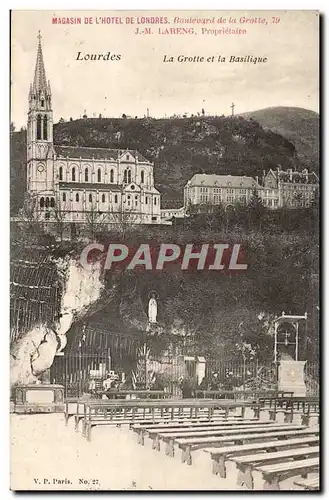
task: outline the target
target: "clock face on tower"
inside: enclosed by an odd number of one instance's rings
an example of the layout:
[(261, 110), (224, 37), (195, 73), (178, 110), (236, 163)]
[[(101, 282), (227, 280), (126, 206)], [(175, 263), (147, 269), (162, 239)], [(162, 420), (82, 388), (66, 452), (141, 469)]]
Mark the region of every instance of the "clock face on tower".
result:
[(44, 166), (40, 165), (38, 167), (38, 171), (41, 172), (45, 171), (44, 170)]

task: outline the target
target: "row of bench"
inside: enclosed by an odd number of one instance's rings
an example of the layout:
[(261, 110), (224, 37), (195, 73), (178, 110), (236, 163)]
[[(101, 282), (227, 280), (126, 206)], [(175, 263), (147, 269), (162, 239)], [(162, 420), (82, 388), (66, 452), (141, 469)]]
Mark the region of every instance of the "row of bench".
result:
[[(282, 411), (285, 415), (285, 423), (292, 423), (295, 415), (300, 414), (302, 425), (309, 425), (311, 416), (319, 418), (319, 399), (283, 398), (277, 398), (273, 406), (267, 407), (263, 400), (255, 402), (220, 400), (181, 400), (177, 401), (169, 400), (124, 400), (86, 401), (85, 402), (68, 400), (65, 407), (65, 419), (66, 425), (70, 417), (74, 416), (76, 429), (81, 419), (85, 426), (92, 428), (95, 421), (97, 426), (101, 421), (112, 422), (119, 418), (125, 420), (128, 424), (136, 419), (147, 418), (155, 420), (159, 414), (168, 419), (176, 418), (184, 411), (188, 410), (190, 418), (197, 418), (202, 408), (203, 416), (210, 421), (213, 417), (215, 411), (222, 411), (227, 418), (231, 409), (239, 408), (241, 417), (245, 417), (245, 410), (247, 406), (253, 409), (254, 416), (258, 418), (261, 410), (267, 409), (271, 420), (275, 421), (278, 413)], [(73, 403), (73, 409), (69, 409)]]
[[(162, 441), (165, 446), (165, 454), (174, 457), (176, 448), (181, 450), (183, 463), (192, 464), (192, 454), (194, 450), (202, 449), (211, 456), (214, 473), (226, 478), (226, 460), (233, 460), (238, 470), (238, 484), (254, 489), (254, 471), (261, 473), (264, 480), (264, 489), (280, 489), (279, 483), (284, 479), (317, 471), (319, 467), (319, 427), (306, 428), (304, 420), (300, 424), (292, 423), (279, 424), (271, 420), (264, 422), (259, 421), (260, 409), (268, 409), (273, 412), (283, 411), (293, 415), (299, 412), (310, 415), (319, 410), (318, 401), (303, 400), (285, 397), (271, 402), (267, 400), (255, 402), (220, 400), (157, 400), (101, 401), (75, 402), (77, 406), (70, 409), (71, 400), (67, 402), (65, 413), (66, 424), (70, 417), (74, 415), (76, 431), (82, 420), (82, 433), (90, 441), (92, 428), (102, 425), (128, 425), (138, 434), (138, 443), (143, 444), (147, 436), (152, 439), (152, 447), (159, 451)], [(295, 481), (296, 486), (311, 490), (319, 488), (319, 480), (317, 476)], [(245, 411), (247, 407), (253, 409), (253, 415), (246, 418)]]
[(225, 462), (229, 459), (236, 463), (238, 471), (238, 485), (244, 485), (251, 490), (254, 486), (253, 472), (256, 470), (263, 475), (264, 483), (264, 489), (279, 489), (279, 483), (286, 478), (317, 471), (319, 467), (319, 428), (306, 428), (302, 425), (282, 424), (274, 424), (270, 421), (266, 422), (241, 420), (232, 422), (210, 423), (204, 426), (194, 423), (165, 426), (161, 424), (150, 426), (134, 424), (132, 428), (138, 435), (138, 442), (143, 444), (146, 436), (152, 439), (152, 447), (160, 451), (160, 442), (165, 443), (165, 454), (173, 457), (175, 453), (175, 446), (182, 450), (182, 462), (192, 465), (192, 451), (202, 449), (211, 455), (213, 473), (226, 478), (226, 466)]
[(177, 421), (188, 419), (194, 420), (200, 417), (205, 421), (211, 421), (219, 417), (228, 418), (229, 413), (232, 409), (239, 410), (239, 417), (244, 419), (246, 407), (250, 407), (253, 411), (255, 417), (259, 418), (260, 406), (258, 403), (252, 403), (232, 401), (206, 400), (198, 401), (200, 400), (127, 400), (123, 401), (119, 400), (103, 401), (78, 402), (76, 407), (70, 410), (69, 404), (73, 401), (66, 402), (65, 419), (67, 425), (70, 417), (74, 416), (75, 420), (75, 428), (77, 429), (81, 420), (83, 432), (90, 441), (92, 428), (99, 425), (118, 425), (129, 424), (141, 420), (145, 420), (151, 422), (155, 422), (160, 420)]
[(275, 390), (256, 390), (247, 389), (243, 390), (196, 390), (195, 393), (196, 398), (225, 399), (257, 401), (263, 400), (267, 402), (271, 405), (274, 400), (278, 398), (288, 398), (293, 397), (293, 392), (289, 391)]
[[(305, 425), (309, 425), (311, 416), (317, 419), (317, 423), (319, 423), (320, 411), (320, 407), (319, 398), (315, 397), (300, 397), (296, 398), (292, 397), (290, 398), (278, 398), (274, 400), (272, 405), (270, 405), (268, 409), (269, 413), (269, 418), (272, 420), (276, 420), (278, 414), (284, 413), (284, 423), (290, 423), (294, 421), (294, 417), (299, 415), (301, 418), (301, 422)], [(260, 402), (264, 410), (266, 408), (266, 404), (261, 400)]]

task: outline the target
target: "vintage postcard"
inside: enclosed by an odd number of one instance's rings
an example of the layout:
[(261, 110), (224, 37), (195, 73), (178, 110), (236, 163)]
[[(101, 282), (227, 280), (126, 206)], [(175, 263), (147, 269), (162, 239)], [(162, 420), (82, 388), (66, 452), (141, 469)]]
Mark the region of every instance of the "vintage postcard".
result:
[(315, 11), (68, 11), (16, 10), (11, 13), (11, 126), (10, 191), (11, 255), (10, 272), (11, 490), (51, 490), (288, 490), (320, 490), (320, 460), (319, 205), (320, 184), (319, 123), (319, 13)]

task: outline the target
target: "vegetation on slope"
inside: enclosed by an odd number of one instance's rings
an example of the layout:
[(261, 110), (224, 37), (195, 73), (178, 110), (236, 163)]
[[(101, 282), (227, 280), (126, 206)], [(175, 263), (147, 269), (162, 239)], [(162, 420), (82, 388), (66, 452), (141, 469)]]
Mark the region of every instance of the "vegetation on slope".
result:
[[(279, 164), (286, 168), (293, 167), (296, 163), (294, 145), (278, 134), (264, 129), (256, 122), (237, 117), (232, 117), (200, 117), (169, 119), (114, 119), (92, 118), (59, 123), (54, 126), (54, 144), (110, 148), (135, 149), (155, 164), (154, 174), (156, 187), (161, 191), (164, 206), (172, 200), (183, 200), (183, 186), (196, 173), (210, 173), (255, 176), (261, 177), (264, 170), (275, 168)], [(25, 189), (26, 131), (12, 133), (11, 167), (12, 213), (16, 212), (21, 203), (21, 196)]]
[(307, 109), (294, 107), (272, 107), (241, 114), (242, 117), (255, 120), (260, 123), (263, 127), (271, 130), (281, 135), (290, 141), (294, 143), (301, 163), (317, 173), (319, 170), (319, 147), (320, 125), (320, 118), (318, 113)]

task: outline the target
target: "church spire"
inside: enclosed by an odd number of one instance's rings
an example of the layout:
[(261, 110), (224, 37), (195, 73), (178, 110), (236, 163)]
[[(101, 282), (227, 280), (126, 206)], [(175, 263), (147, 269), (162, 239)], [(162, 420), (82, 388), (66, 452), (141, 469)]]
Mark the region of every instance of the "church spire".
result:
[(34, 91), (42, 91), (48, 94), (48, 88), (45, 69), (44, 64), (42, 49), (40, 29), (38, 35), (39, 42), (38, 43), (37, 56), (35, 70), (33, 85)]
[[(29, 105), (28, 118), (28, 146), (39, 141), (46, 142), (52, 142), (53, 138), (53, 120), (50, 83), (47, 81), (43, 57), (40, 30), (38, 36), (38, 44), (36, 62), (33, 82), (30, 86), (28, 98)], [(37, 155), (36, 150), (32, 154)]]

